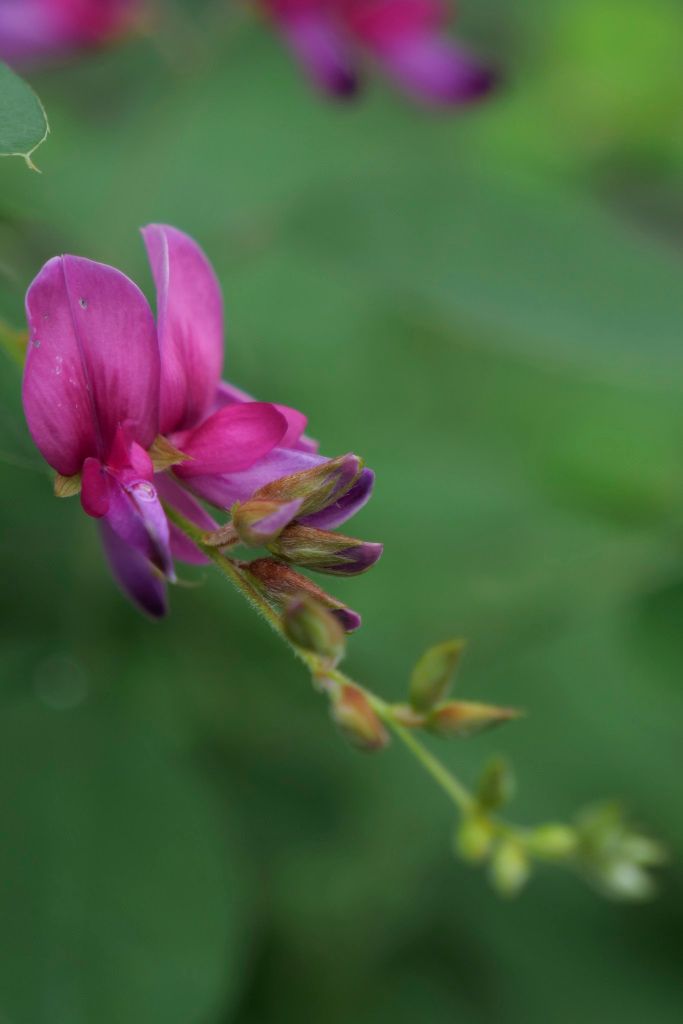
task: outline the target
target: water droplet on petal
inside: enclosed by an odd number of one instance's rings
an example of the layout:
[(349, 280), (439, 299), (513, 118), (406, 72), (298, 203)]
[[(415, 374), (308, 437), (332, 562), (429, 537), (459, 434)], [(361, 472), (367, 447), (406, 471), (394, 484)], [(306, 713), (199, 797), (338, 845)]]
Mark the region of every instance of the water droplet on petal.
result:
[(32, 343), (33, 347), (37, 349), (40, 348), (41, 343), (39, 339), (38, 338), (34, 338)]
[(80, 297), (79, 302), (80, 307), (84, 310), (88, 308), (88, 303), (86, 299), (85, 298), (81, 298)]
[(134, 496), (137, 500), (152, 502), (156, 500), (157, 495), (155, 487), (150, 483), (146, 481), (139, 481), (132, 485), (131, 489)]

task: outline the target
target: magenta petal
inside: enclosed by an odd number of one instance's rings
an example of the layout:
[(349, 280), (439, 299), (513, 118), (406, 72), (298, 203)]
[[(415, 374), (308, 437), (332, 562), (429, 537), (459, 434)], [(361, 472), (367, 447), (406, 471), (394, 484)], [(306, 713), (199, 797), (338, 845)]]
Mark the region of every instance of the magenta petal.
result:
[(330, 17), (321, 11), (308, 11), (279, 18), (280, 28), (290, 47), (315, 84), (329, 94), (341, 98), (350, 98), (356, 94), (358, 87), (357, 78), (345, 37)]
[(88, 455), (106, 461), (120, 423), (127, 422), (131, 438), (147, 449), (158, 432), (159, 353), (153, 319), (147, 301), (133, 282), (112, 267), (71, 256), (50, 259), (30, 286), (26, 300), (30, 337), (23, 384), (23, 402), (30, 433), (46, 461), (62, 475), (77, 474)]
[(332, 530), (344, 523), (359, 511), (370, 499), (374, 485), (375, 473), (371, 470), (365, 467), (353, 487), (336, 502), (319, 512), (299, 520), (302, 524), (326, 530)]
[(124, 485), (114, 481), (110, 493), (110, 503), (106, 518), (107, 523), (121, 539), (141, 553), (147, 561), (151, 562), (170, 580), (175, 580), (175, 576), (170, 548), (170, 533), (167, 519), (160, 502), (154, 485), (146, 480), (129, 481)]
[(104, 518), (100, 523), (101, 538), (106, 556), (113, 574), (123, 591), (141, 610), (155, 618), (163, 617), (167, 611), (166, 588), (164, 581), (152, 565), (139, 551), (127, 544), (111, 527)]
[(99, 519), (108, 512), (110, 503), (110, 481), (106, 472), (99, 460), (91, 457), (86, 459), (83, 465), (81, 487), (81, 503), (86, 514)]
[(424, 34), (406, 36), (386, 46), (377, 48), (375, 52), (387, 71), (405, 90), (430, 103), (439, 104), (464, 104), (478, 100), (488, 93), (495, 83), (495, 77), (490, 70), (478, 62), (463, 49), (435, 35)]
[(174, 471), (181, 478), (190, 478), (198, 475), (234, 472), (245, 470), (272, 450), (284, 437), (288, 428), (287, 419), (271, 404), (254, 402), (227, 406), (215, 413), (194, 430), (174, 435), (171, 439), (190, 460), (177, 466)]
[(223, 308), (220, 287), (209, 261), (199, 246), (188, 236), (175, 228), (164, 225), (152, 224), (142, 230), (157, 290), (157, 318), (162, 359), (161, 376), (160, 431), (165, 433), (194, 427), (203, 419), (212, 405), (223, 362)]
[[(280, 446), (314, 453), (318, 451), (318, 442), (302, 433), (307, 425), (307, 419), (304, 414), (288, 407), (274, 403), (276, 408), (283, 414), (288, 421), (288, 431)], [(213, 408), (218, 409), (230, 404), (256, 401), (252, 396), (226, 381), (220, 381), (214, 399)]]
[[(157, 474), (154, 481), (159, 495), (163, 502), (174, 507), (186, 518), (204, 530), (211, 531), (217, 529), (217, 524), (199, 503), (177, 482), (169, 474)], [(174, 559), (191, 564), (207, 564), (210, 560), (189, 539), (177, 526), (170, 522), (170, 535), (171, 551)]]

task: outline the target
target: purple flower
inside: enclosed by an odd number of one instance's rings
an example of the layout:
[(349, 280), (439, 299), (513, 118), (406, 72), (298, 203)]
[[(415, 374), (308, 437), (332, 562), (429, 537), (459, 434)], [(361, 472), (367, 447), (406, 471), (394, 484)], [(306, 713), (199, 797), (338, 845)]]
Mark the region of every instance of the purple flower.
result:
[[(26, 298), (30, 340), (23, 385), (24, 408), (31, 435), (43, 456), (62, 478), (79, 478), (83, 511), (101, 521), (105, 549), (118, 579), (134, 600), (153, 616), (165, 611), (165, 579), (174, 580), (169, 526), (159, 498), (159, 481), (150, 452), (178, 381), (166, 363), (163, 371), (156, 327), (146, 299), (133, 283), (116, 269), (71, 255), (50, 259), (31, 285)], [(223, 409), (199, 421), (199, 429), (183, 431), (184, 448), (196, 468), (204, 472), (245, 469), (280, 442), (288, 430), (286, 418), (270, 404), (254, 403)], [(162, 494), (193, 520), (210, 529), (214, 521), (170, 479), (163, 482)], [(188, 557), (188, 544), (174, 539), (176, 556)], [(200, 309), (196, 318), (200, 331), (203, 325)]]
[[(280, 479), (329, 462), (315, 452), (316, 444), (305, 436), (306, 417), (289, 407), (257, 402), (220, 379), (223, 356), (223, 311), (219, 284), (205, 255), (193, 240), (174, 228), (153, 224), (143, 230), (157, 290), (157, 324), (138, 286), (114, 268), (73, 256), (50, 259), (31, 285), (26, 298), (30, 340), (23, 385), (24, 408), (31, 436), (47, 462), (57, 471), (57, 493), (80, 493), (83, 511), (99, 520), (105, 552), (121, 586), (140, 607), (156, 617), (166, 612), (166, 580), (175, 580), (173, 559), (200, 563), (207, 559), (165, 516), (162, 500), (208, 532), (217, 525), (195, 497), (225, 509)], [(335, 485), (301, 523), (328, 529), (345, 521), (369, 499), (374, 477), (353, 455), (332, 463)], [(307, 505), (293, 501), (281, 523), (285, 527)]]
[(445, 12), (441, 0), (262, 0), (288, 44), (313, 81), (325, 92), (340, 97), (352, 97), (358, 90), (358, 51), (363, 51), (401, 88), (418, 99), (437, 105), (465, 104), (483, 97), (495, 83), (493, 74), (463, 48), (442, 34)]
[(0, 0), (0, 58), (10, 63), (23, 63), (63, 55), (79, 49), (98, 46), (130, 28), (137, 9), (141, 6), (139, 0)]

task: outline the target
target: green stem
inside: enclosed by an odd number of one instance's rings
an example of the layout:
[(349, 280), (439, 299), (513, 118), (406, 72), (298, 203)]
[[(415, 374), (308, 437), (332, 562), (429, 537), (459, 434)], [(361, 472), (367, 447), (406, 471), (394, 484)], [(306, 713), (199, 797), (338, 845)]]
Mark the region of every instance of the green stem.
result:
[(363, 691), (377, 713), (404, 745), (415, 757), (462, 813), (471, 812), (476, 800), (465, 786), (402, 724), (394, 716), (391, 706), (372, 692), (359, 685), (339, 670), (330, 666), (325, 659), (292, 643), (284, 632), (279, 616), (234, 560), (217, 549), (204, 542), (204, 531), (183, 516), (172, 506), (164, 505), (167, 516), (204, 554), (214, 562), (224, 575), (242, 594), (292, 650), (307, 666), (314, 678), (324, 676), (332, 678), (343, 684), (352, 684)]

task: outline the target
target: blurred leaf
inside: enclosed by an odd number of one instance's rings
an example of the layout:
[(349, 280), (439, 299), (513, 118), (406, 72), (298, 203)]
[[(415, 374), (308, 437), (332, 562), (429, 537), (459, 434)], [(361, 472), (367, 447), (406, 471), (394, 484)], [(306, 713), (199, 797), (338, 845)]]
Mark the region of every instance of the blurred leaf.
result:
[(0, 847), (0, 876), (3, 890), (0, 929), (4, 951), (0, 972), (0, 1018), (30, 1024), (79, 1024), (83, 1022), (185, 1024), (209, 1020), (226, 1002), (237, 979), (244, 938), (235, 942), (235, 931), (242, 931), (243, 880), (226, 844), (213, 802), (193, 774), (167, 754), (153, 735), (126, 721), (116, 709), (96, 711), (71, 705), (83, 695), (49, 674), (39, 684), (43, 703), (4, 709), (0, 744), (4, 841)]
[(0, 61), (0, 156), (23, 156), (29, 168), (36, 169), (30, 157), (46, 138), (49, 130), (46, 114), (40, 100), (27, 83), (13, 72), (8, 66)]

